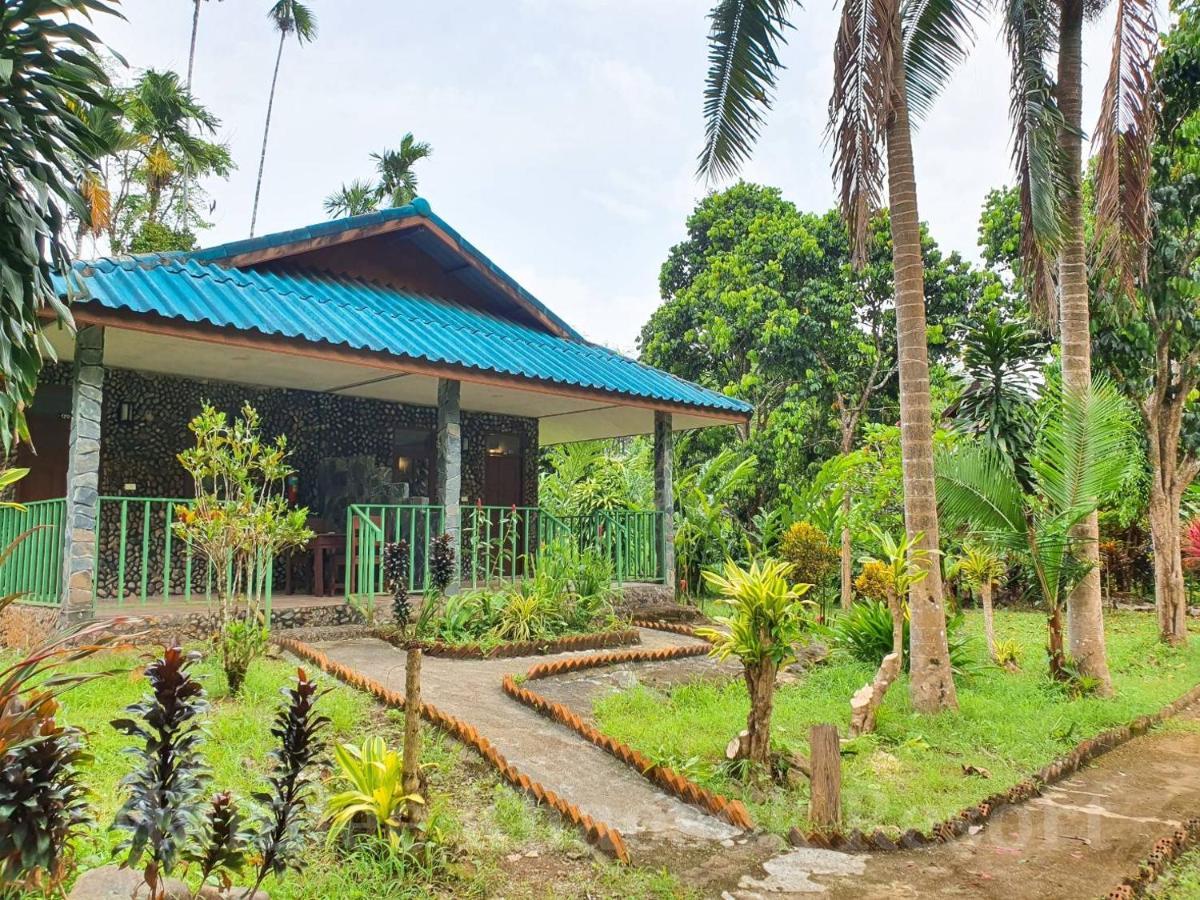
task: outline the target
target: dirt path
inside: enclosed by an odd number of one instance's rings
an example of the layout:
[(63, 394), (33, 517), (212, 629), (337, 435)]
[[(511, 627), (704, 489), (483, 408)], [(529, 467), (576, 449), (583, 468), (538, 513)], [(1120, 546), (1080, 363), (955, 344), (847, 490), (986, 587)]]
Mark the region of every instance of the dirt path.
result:
[[(819, 893), (836, 898), (980, 897), (985, 898), (1096, 898), (1120, 881), (1148, 852), (1154, 841), (1200, 810), (1200, 731), (1163, 728), (1118, 748), (1029, 803), (1002, 810), (974, 834), (954, 842), (917, 851), (857, 854), (809, 849), (788, 850), (775, 835), (745, 835), (725, 823), (667, 795), (609, 755), (504, 695), (499, 686), (504, 673), (521, 673), (543, 657), (489, 661), (425, 660), (422, 685), (426, 700), (471, 723), (520, 769), (623, 833), (636, 864), (670, 868), (703, 896), (747, 900), (787, 900)], [(537, 681), (538, 692), (590, 718), (596, 698), (638, 682), (662, 686), (696, 677), (726, 677), (734, 671), (702, 657), (658, 663), (626, 665), (590, 670)], [(404, 653), (376, 639), (323, 642), (317, 645), (335, 660), (354, 667), (395, 690), (403, 690)], [(643, 629), (643, 647), (685, 644), (689, 638)], [(1183, 721), (1200, 722), (1200, 707), (1179, 716)]]

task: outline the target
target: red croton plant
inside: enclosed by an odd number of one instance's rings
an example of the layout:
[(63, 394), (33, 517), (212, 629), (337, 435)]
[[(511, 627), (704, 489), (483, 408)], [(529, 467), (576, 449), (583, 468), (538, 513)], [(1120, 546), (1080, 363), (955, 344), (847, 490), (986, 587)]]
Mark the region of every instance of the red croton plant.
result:
[(1182, 548), (1183, 563), (1185, 570), (1193, 572), (1200, 572), (1200, 518), (1196, 518), (1186, 528), (1182, 541)]

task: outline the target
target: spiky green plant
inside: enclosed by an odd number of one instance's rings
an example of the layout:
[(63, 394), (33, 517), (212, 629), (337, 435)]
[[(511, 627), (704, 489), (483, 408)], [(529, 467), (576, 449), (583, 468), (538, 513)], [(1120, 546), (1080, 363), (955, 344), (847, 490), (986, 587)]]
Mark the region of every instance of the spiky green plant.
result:
[(1110, 383), (1099, 379), (1089, 388), (1066, 387), (1044, 399), (1049, 412), (1041, 423), (1029, 463), (1032, 474), (1032, 493), (1024, 494), (1012, 462), (987, 444), (965, 444), (938, 459), (937, 488), (941, 510), (948, 526), (968, 529), (992, 549), (1025, 559), (1034, 573), (1048, 614), (1050, 671), (1057, 680), (1067, 677), (1061, 618), (1061, 601), (1091, 569), (1075, 530), (1122, 486), (1132, 433), (1132, 411)]

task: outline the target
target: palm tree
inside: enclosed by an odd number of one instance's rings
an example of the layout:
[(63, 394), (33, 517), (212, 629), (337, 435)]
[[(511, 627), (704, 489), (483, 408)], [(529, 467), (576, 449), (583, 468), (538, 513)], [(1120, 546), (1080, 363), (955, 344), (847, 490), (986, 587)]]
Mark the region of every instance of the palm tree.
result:
[(983, 613), (985, 637), (989, 658), (993, 662), (997, 662), (997, 654), (992, 597), (994, 587), (1005, 574), (1002, 556), (989, 547), (976, 544), (966, 544), (962, 553), (953, 563), (954, 571), (970, 589), (978, 592)]
[(0, 356), (0, 445), (10, 451), (14, 438), (28, 438), (23, 411), (32, 400), (44, 358), (52, 352), (44, 333), (42, 315), (47, 312), (68, 325), (72, 318), (51, 281), (52, 272), (70, 272), (70, 252), (65, 240), (68, 212), (85, 208), (77, 190), (81, 172), (95, 169), (95, 142), (79, 111), (104, 102), (100, 93), (109, 81), (99, 61), (104, 45), (84, 24), (95, 14), (116, 13), (109, 5), (93, 0), (29, 0), (0, 6), (0, 108), (0, 147), (4, 147), (0, 176), (0, 286), (0, 320), (4, 325), (4, 351)]
[(186, 87), (190, 91), (192, 87), (192, 80), (200, 14), (201, 0), (190, 0), (193, 6), (193, 12), (190, 39), (188, 63), (186, 79)]
[[(1048, 615), (1050, 673), (1059, 680), (1068, 676), (1061, 617), (1063, 596), (1071, 593), (1095, 568), (1094, 562), (1077, 550), (1086, 537), (1080, 537), (1079, 525), (1095, 515), (1101, 502), (1119, 490), (1126, 471), (1133, 418), (1129, 406), (1110, 383), (1101, 380), (1084, 388), (1065, 386), (1051, 404), (1054, 410), (1043, 423), (1030, 458), (1034, 486), (1025, 492), (1010, 461), (985, 442), (963, 446), (939, 460), (937, 487), (942, 513), (948, 524), (969, 528), (994, 551), (1022, 556), (1034, 572)], [(1079, 675), (1092, 680), (1098, 690), (1102, 683), (1096, 675), (1080, 670)]]
[(378, 206), (376, 186), (365, 180), (357, 179), (343, 185), (334, 193), (327, 196), (324, 202), (324, 210), (333, 219), (364, 214), (376, 210)]
[(317, 36), (317, 21), (315, 16), (307, 6), (297, 0), (277, 0), (267, 13), (279, 34), (279, 42), (270, 89), (254, 198), (250, 228), (250, 237), (254, 235), (273, 105), (283, 48), (287, 37), (294, 32), (298, 43), (311, 42)]
[(428, 143), (416, 141), (412, 133), (408, 132), (403, 137), (398, 150), (385, 149), (382, 153), (370, 155), (375, 162), (379, 179), (376, 189), (377, 198), (391, 207), (398, 207), (408, 204), (417, 194), (417, 178), (413, 168), (417, 162), (432, 155), (432, 148)]
[[(1011, 115), (1014, 129), (1014, 158), (1020, 187), (1025, 268), (1033, 274), (1029, 286), (1032, 305), (1061, 330), (1062, 372), (1065, 385), (1082, 391), (1091, 383), (1091, 337), (1082, 181), (1082, 32), (1085, 9), (1083, 0), (1009, 0), (1005, 11), (1008, 42), (1013, 60)], [(1097, 129), (1096, 217), (1099, 257), (1131, 296), (1136, 278), (1144, 275), (1149, 233), (1149, 179), (1155, 115), (1152, 93), (1158, 39), (1152, 0), (1118, 0), (1112, 59)], [(1093, 516), (1079, 522), (1079, 548), (1090, 568), (1068, 600), (1068, 646), (1081, 672), (1099, 680), (1103, 694), (1112, 692), (1104, 639), (1099, 563), (1099, 521)], [(1057, 256), (1057, 308), (1050, 260)], [(1057, 74), (1052, 77), (1048, 65), (1057, 54)], [(1087, 7), (1087, 15), (1094, 15), (1104, 3)]]
[[(932, 419), (925, 317), (924, 278), (909, 112), (925, 113), (972, 41), (971, 19), (980, 11), (976, 0), (936, 0), (908, 5), (898, 0), (845, 0), (835, 51), (835, 83), (830, 105), (829, 135), (834, 145), (834, 170), (857, 264), (865, 262), (869, 219), (880, 206), (886, 177), (892, 235), (895, 282), (906, 532), (915, 545), (924, 550), (928, 577), (914, 586), (910, 631), (911, 701), (921, 712), (935, 712), (957, 706), (947, 642), (942, 582), (936, 559), (939, 537), (933, 463)], [(706, 142), (700, 157), (699, 173), (711, 177), (730, 176), (749, 155), (770, 104), (780, 64), (777, 47), (782, 44), (793, 0), (723, 0), (711, 12), (710, 63), (705, 94)]]

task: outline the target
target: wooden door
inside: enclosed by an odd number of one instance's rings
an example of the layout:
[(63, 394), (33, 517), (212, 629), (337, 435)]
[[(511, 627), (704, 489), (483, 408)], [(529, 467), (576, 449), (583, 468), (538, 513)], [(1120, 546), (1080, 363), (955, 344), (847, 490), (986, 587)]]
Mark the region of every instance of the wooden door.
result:
[(507, 507), (523, 505), (522, 461), (520, 455), (489, 455), (485, 457), (485, 467), (483, 491), (483, 502), (485, 506), (496, 506)]
[(70, 419), (60, 413), (35, 413), (31, 411), (27, 418), (33, 444), (23, 443), (18, 446), (15, 462), (16, 467), (29, 467), (30, 473), (15, 486), (16, 498), (20, 503), (62, 498), (66, 496), (68, 446), (70, 427)]

